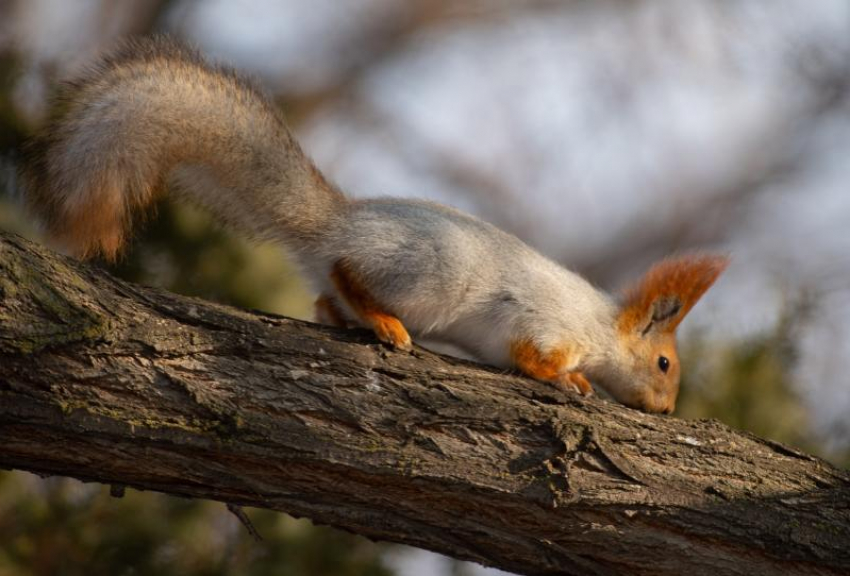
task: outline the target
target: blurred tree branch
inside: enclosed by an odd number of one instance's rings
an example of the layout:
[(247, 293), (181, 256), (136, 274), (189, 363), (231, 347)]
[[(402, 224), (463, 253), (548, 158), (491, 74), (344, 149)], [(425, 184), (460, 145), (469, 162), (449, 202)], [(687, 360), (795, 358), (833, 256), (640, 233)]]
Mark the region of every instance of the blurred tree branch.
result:
[(95, 268), (84, 266), (4, 232), (0, 243), (0, 466), (283, 511), (378, 539), (409, 544), (525, 574), (838, 574), (850, 571), (850, 475), (818, 459), (709, 421), (689, 421), (647, 415), (597, 400), (567, 396), (542, 384), (418, 350), (412, 355), (386, 351), (364, 332), (341, 331), (283, 318), (239, 310), (121, 282)]

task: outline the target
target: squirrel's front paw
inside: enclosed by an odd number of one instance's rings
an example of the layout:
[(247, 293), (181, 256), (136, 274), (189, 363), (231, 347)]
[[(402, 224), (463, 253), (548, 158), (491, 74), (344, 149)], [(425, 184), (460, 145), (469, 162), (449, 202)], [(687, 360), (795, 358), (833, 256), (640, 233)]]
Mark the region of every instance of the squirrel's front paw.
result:
[(412, 349), (412, 341), (410, 335), (399, 320), (393, 316), (383, 315), (378, 318), (373, 319), (373, 329), (378, 339), (383, 342), (399, 350), (408, 351)]
[(582, 373), (578, 372), (570, 372), (563, 375), (552, 383), (561, 390), (578, 393), (583, 396), (593, 396), (594, 392), (592, 386)]

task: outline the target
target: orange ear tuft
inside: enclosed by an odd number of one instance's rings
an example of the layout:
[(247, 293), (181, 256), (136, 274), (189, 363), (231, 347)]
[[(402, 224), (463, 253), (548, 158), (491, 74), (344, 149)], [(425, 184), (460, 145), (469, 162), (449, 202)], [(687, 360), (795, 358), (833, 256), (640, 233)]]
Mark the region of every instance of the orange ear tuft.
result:
[(727, 256), (707, 254), (691, 254), (666, 259), (654, 265), (639, 282), (626, 291), (619, 317), (619, 330), (628, 332), (639, 331), (645, 334), (651, 329), (666, 332), (673, 332), (688, 312), (728, 266), (729, 260)]

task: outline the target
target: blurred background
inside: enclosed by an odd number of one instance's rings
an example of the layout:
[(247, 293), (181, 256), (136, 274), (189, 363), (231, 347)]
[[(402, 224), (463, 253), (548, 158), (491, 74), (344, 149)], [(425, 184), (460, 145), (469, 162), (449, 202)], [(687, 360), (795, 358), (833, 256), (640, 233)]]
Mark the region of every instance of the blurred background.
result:
[[(694, 248), (732, 253), (733, 265), (681, 326), (683, 386), (678, 417), (710, 417), (817, 454), (838, 465), (850, 466), (850, 43), (850, 4), (844, 0), (740, 0), (733, 2), (638, 0), (72, 0), (0, 0), (0, 227), (39, 239), (37, 227), (19, 210), (15, 171), (23, 141), (44, 121), (56, 81), (79, 73), (95, 57), (124, 36), (166, 31), (249, 73), (274, 96), (306, 149), (325, 173), (354, 196), (392, 195), (429, 198), (460, 207), (514, 233), (543, 252), (613, 291), (665, 254)], [(0, 471), (0, 575), (125, 575), (469, 575), (498, 573), (417, 550), (380, 544), (268, 511), (247, 511), (266, 540), (257, 544), (222, 505), (131, 491), (120, 501), (99, 485)], [(112, 272), (130, 280), (233, 304), (309, 319), (311, 299), (279, 247), (251, 245), (217, 228), (198, 210), (165, 202)]]

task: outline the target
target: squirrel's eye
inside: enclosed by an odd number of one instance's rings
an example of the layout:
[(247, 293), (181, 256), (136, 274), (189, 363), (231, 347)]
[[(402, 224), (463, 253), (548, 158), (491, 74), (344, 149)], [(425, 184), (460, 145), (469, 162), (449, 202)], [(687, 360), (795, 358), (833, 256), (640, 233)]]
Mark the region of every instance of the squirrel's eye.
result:
[(670, 363), (667, 357), (661, 356), (660, 356), (658, 360), (658, 365), (662, 372), (666, 373), (668, 371)]

